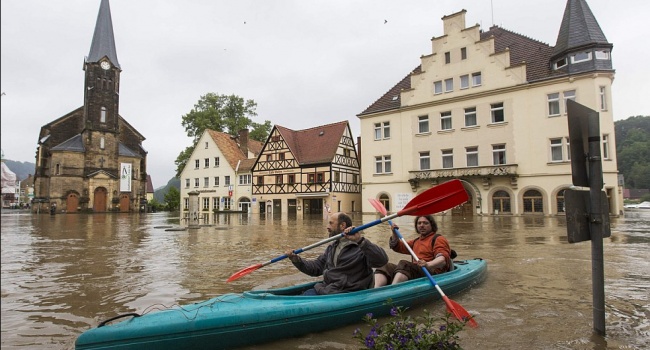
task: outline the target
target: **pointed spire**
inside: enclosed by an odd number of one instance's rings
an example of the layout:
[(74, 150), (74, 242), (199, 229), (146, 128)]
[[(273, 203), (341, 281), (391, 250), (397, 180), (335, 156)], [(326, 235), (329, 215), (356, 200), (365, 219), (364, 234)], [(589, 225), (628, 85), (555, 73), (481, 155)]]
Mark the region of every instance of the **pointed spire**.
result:
[(91, 46), (86, 62), (97, 62), (101, 59), (106, 56), (114, 66), (121, 69), (117, 57), (110, 8), (108, 0), (101, 0), (101, 2)]
[(565, 54), (569, 51), (578, 50), (590, 47), (613, 47), (608, 41), (585, 0), (567, 0), (567, 3), (554, 51), (554, 57), (560, 56)]

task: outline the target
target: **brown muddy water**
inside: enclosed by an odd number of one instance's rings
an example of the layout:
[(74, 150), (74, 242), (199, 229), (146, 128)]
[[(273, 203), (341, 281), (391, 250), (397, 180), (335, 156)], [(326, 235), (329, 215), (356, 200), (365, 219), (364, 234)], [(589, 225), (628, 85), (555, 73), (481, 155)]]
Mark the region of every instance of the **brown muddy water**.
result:
[[(227, 277), (242, 268), (277, 257), (287, 250), (306, 246), (327, 237), (322, 217), (306, 218), (237, 214), (219, 217), (213, 225), (181, 231), (167, 231), (182, 226), (177, 216), (166, 213), (142, 214), (58, 214), (54, 216), (4, 209), (1, 218), (2, 251), (1, 262), (1, 349), (73, 349), (75, 338), (85, 330), (118, 314), (182, 305), (204, 300), (224, 293), (283, 286), (313, 280), (298, 272), (286, 259), (267, 266), (231, 283), (226, 283)], [(603, 337), (593, 333), (591, 269), (591, 247), (589, 242), (568, 244), (564, 217), (471, 217), (437, 216), (441, 233), (447, 236), (460, 259), (483, 258), (488, 262), (488, 276), (485, 282), (452, 298), (475, 316), (480, 328), (461, 331), (461, 345), (466, 349), (644, 349), (650, 345), (650, 210), (637, 210), (611, 220), (612, 236), (604, 240), (606, 324), (607, 335)], [(255, 346), (248, 349), (358, 349), (362, 346), (352, 336), (353, 330), (364, 325), (360, 319), (358, 324), (329, 331)], [(387, 224), (366, 229), (365, 236), (388, 250), (389, 230)], [(445, 303), (437, 301), (409, 310), (409, 314), (420, 315), (424, 309), (444, 316)], [(412, 217), (401, 217), (396, 220), (406, 238), (414, 235)], [(354, 215), (356, 226), (377, 219), (376, 215)], [(302, 253), (308, 258), (323, 252), (324, 246)], [(389, 251), (391, 261), (406, 257)]]

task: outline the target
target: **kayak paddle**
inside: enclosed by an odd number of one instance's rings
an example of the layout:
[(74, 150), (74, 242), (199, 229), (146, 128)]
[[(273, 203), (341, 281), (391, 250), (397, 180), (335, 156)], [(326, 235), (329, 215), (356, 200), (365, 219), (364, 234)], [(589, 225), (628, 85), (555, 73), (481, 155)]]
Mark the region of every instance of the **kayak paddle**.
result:
[[(467, 321), (471, 327), (478, 327), (477, 323), (471, 315), (460, 305), (447, 297), (430, 273), (424, 265), (422, 269), (431, 283), (437, 290), (446, 304), (448, 312), (454, 315), (459, 320), (463, 322)], [(415, 253), (401, 234), (398, 229), (394, 229), (396, 234), (413, 257), (417, 262), (419, 259)], [(369, 199), (369, 200), (373, 207), (379, 211), (382, 215), (386, 216), (387, 211), (383, 204), (376, 199)], [(389, 219), (388, 223), (392, 227), (391, 221)]]
[[(398, 212), (355, 228), (348, 233), (350, 235), (394, 218), (405, 215), (426, 215), (435, 213), (450, 209), (467, 201), (468, 195), (459, 180), (452, 180), (431, 188), (411, 199), (404, 208)], [(263, 267), (287, 258), (289, 255), (284, 254), (264, 263), (259, 263), (245, 268), (235, 273), (228, 278), (226, 282), (230, 282), (249, 274)], [(343, 237), (346, 233), (341, 233), (305, 247), (294, 250), (293, 253), (298, 254), (328, 242), (334, 241)]]

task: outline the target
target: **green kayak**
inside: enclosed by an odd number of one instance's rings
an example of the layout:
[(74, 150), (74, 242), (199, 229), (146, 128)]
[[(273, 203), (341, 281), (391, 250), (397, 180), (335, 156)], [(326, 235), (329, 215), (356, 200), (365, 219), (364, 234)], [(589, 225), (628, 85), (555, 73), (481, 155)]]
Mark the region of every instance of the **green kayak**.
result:
[[(171, 309), (152, 312), (144, 315), (132, 314), (118, 316), (82, 333), (76, 340), (75, 349), (229, 349), (327, 330), (354, 323), (361, 323), (364, 316), (368, 313), (378, 316), (388, 315), (391, 306), (386, 303), (390, 298), (393, 306), (409, 307), (441, 299), (440, 295), (426, 277), (380, 288), (340, 294), (313, 296), (299, 296), (300, 292), (311, 287), (312, 283), (277, 289), (261, 290), (225, 294), (206, 301)], [(455, 261), (455, 271), (433, 276), (438, 284), (448, 297), (483, 281), (487, 275), (487, 263), (481, 259)]]

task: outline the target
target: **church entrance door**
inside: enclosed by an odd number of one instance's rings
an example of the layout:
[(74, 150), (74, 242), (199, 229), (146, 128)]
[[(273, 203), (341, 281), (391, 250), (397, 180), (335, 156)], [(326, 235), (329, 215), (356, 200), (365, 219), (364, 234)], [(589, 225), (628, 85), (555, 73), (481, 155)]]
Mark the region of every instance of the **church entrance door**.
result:
[(66, 202), (66, 212), (70, 213), (75, 212), (77, 212), (77, 208), (79, 205), (79, 200), (78, 195), (74, 193), (70, 193), (67, 197)]
[(105, 212), (107, 209), (107, 192), (106, 188), (102, 187), (98, 187), (94, 192), (93, 210), (96, 212)]
[(120, 197), (120, 211), (123, 212), (128, 212), (130, 209), (130, 199), (128, 194), (121, 194)]

